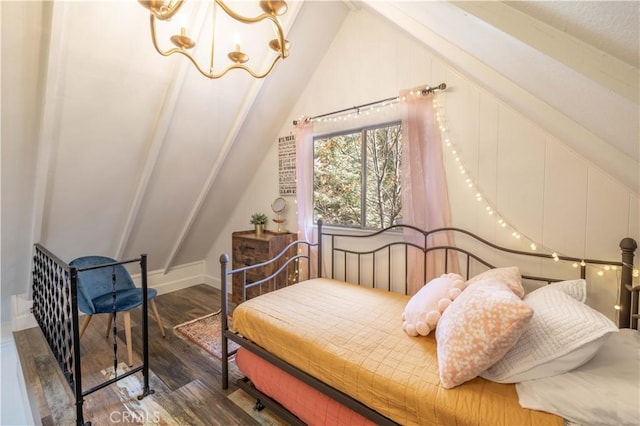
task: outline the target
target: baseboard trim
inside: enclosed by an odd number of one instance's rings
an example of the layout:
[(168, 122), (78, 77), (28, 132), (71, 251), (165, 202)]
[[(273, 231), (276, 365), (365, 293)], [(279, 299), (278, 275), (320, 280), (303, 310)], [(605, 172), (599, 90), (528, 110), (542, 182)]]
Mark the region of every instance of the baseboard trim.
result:
[(204, 283), (215, 288), (219, 290), (221, 289), (221, 279), (208, 274), (204, 274)]
[(13, 332), (39, 326), (31, 311), (33, 301), (28, 298), (28, 293), (22, 293), (24, 294), (12, 295), (11, 298), (12, 317), (11, 328)]

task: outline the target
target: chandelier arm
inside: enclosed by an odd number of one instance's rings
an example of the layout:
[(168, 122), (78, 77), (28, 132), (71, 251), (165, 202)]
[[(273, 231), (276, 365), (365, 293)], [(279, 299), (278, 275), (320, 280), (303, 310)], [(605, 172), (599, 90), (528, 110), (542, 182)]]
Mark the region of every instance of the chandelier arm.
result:
[(217, 79), (222, 77), (230, 71), (234, 69), (243, 69), (253, 77), (259, 79), (266, 77), (273, 69), (275, 65), (280, 58), (280, 56), (276, 56), (267, 70), (260, 74), (256, 73), (247, 66), (242, 64), (234, 64), (227, 67), (221, 72), (217, 74), (205, 71), (189, 53), (177, 48), (173, 48), (167, 51), (164, 51), (157, 49), (160, 54), (164, 56), (169, 56), (175, 53), (180, 54), (188, 58), (200, 73), (204, 76), (210, 79)]
[(282, 59), (286, 59), (287, 54), (286, 44), (285, 46), (286, 41), (282, 27), (280, 24), (279, 20), (276, 19), (278, 18), (273, 17), (272, 21), (274, 22), (274, 26), (276, 31), (276, 35), (279, 41), (280, 47), (278, 54)]
[(158, 19), (162, 20), (166, 20), (172, 18), (178, 11), (181, 7), (185, 0), (177, 0), (175, 4), (171, 5), (168, 7), (164, 7), (159, 10), (154, 9), (156, 8), (149, 8), (150, 12)]
[(174, 53), (181, 53), (187, 57), (197, 66), (195, 59), (191, 57), (191, 55), (180, 48), (173, 48), (165, 51), (160, 48), (156, 36), (156, 32), (155, 19), (153, 15), (151, 15), (150, 19), (152, 39), (153, 44), (158, 53), (164, 56), (168, 56)]
[(269, 66), (266, 71), (260, 74), (256, 73), (247, 66), (240, 64), (235, 64), (229, 67), (225, 70), (221, 76), (225, 73), (232, 69), (243, 69), (253, 77), (258, 79), (262, 79), (272, 71), (275, 65), (280, 58), (280, 56), (276, 56)]
[(170, 52), (167, 52), (163, 51), (159, 46), (157, 41), (156, 32), (155, 18), (154, 14), (150, 14), (150, 28), (152, 41), (153, 45), (157, 52), (164, 56), (167, 56), (174, 52), (168, 51)]
[(242, 64), (233, 64), (229, 66), (219, 73), (217, 74), (204, 72), (198, 68), (203, 75), (211, 79), (217, 79), (222, 77), (230, 71), (234, 69), (241, 69), (245, 71), (253, 77), (257, 79), (261, 79), (267, 76), (273, 69), (275, 65), (280, 58), (280, 56), (276, 56), (266, 71), (260, 74), (255, 72), (247, 66)]
[(174, 48), (164, 53), (161, 53), (165, 56), (168, 56), (174, 53), (182, 54), (184, 56), (189, 59), (196, 68), (202, 75), (211, 79), (220, 78), (213, 74), (204, 70), (197, 62), (193, 56), (187, 52), (178, 48)]
[(150, 15), (150, 21), (152, 40), (154, 46), (157, 52), (163, 56), (167, 57), (175, 53), (181, 54), (189, 59), (198, 70), (202, 74), (207, 77), (212, 78), (209, 73), (203, 70), (192, 55), (180, 48), (173, 48), (165, 51), (160, 48), (158, 44), (156, 36), (156, 32), (155, 19), (153, 15)]
[(234, 11), (229, 7), (221, 0), (213, 0), (218, 5), (233, 19), (246, 24), (255, 23), (259, 22), (265, 19), (268, 19), (273, 21), (275, 17), (272, 15), (267, 13), (263, 13), (255, 17), (248, 17), (240, 14)]

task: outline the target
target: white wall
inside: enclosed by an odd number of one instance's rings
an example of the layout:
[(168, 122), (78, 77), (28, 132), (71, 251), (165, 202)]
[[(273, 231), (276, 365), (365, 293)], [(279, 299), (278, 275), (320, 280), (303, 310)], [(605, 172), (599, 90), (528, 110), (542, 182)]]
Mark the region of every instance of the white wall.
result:
[[(510, 232), (504, 232), (486, 211), (486, 204), (478, 203), (460, 176), (451, 151), (447, 149), (446, 158), (454, 225), (470, 229), (493, 241), (526, 249), (532, 240), (541, 246), (564, 255), (619, 260), (619, 240), (626, 236), (640, 238), (638, 195), (587, 161), (579, 153), (480, 86), (473, 79), (458, 72), (420, 43), (363, 8), (351, 12), (281, 130), (281, 136), (293, 131), (292, 120), (304, 115), (315, 115), (396, 95), (400, 89), (429, 84), (447, 83), (449, 89), (439, 97), (448, 125), (448, 135), (457, 148), (470, 178), (479, 186), (491, 205), (514, 227), (529, 239), (514, 240)], [(277, 140), (273, 145), (220, 237), (212, 246), (206, 260), (208, 275), (219, 279), (219, 254), (230, 253), (232, 231), (249, 228), (248, 217), (255, 210), (269, 211), (269, 204), (278, 195)], [(611, 317), (617, 290), (611, 281), (591, 279), (589, 303)], [(287, 228), (295, 229), (294, 202), (290, 197)]]
[[(638, 195), (589, 162), (552, 135), (499, 101), (452, 70), (446, 70), (446, 81), (454, 86), (456, 91), (446, 95), (446, 109), (451, 138), (468, 174), (484, 195), (485, 201), (477, 202), (474, 196), (477, 191), (468, 189), (449, 148), (446, 157), (454, 223), (458, 226), (475, 230), (495, 239), (497, 243), (528, 251), (531, 242), (535, 243), (540, 251), (594, 259), (620, 260), (619, 241), (628, 235), (638, 240), (639, 232)], [(599, 269), (590, 268), (588, 304), (614, 318), (613, 307), (617, 299), (616, 272), (608, 272), (602, 279), (595, 275)], [(486, 209), (488, 205), (512, 226), (503, 229), (499, 226), (495, 214), (490, 216)], [(515, 229), (523, 236), (518, 240), (514, 239), (512, 233)]]
[[(220, 284), (220, 256), (224, 253), (228, 254), (231, 260), (231, 233), (235, 231), (248, 230), (253, 228), (249, 221), (251, 215), (255, 212), (262, 212), (268, 215), (269, 221), (265, 229), (276, 229), (278, 225), (271, 220), (277, 216), (271, 211), (271, 203), (279, 196), (278, 179), (278, 149), (277, 140), (265, 156), (260, 168), (254, 172), (253, 178), (242, 198), (235, 208), (228, 221), (220, 233), (220, 237), (212, 245), (206, 258), (206, 273), (208, 277), (208, 282), (219, 288)], [(284, 229), (295, 230), (295, 201), (293, 197), (284, 197), (288, 204), (286, 215), (287, 222), (282, 225)]]
[[(28, 292), (29, 264), (32, 253), (31, 238), (24, 238), (25, 234), (31, 234), (34, 204), (34, 194), (33, 189), (36, 172), (35, 162), (37, 145), (38, 127), (33, 124), (37, 122), (39, 111), (37, 93), (40, 52), (38, 48), (39, 33), (29, 32), (29, 28), (41, 28), (43, 3), (38, 2), (3, 2), (0, 6), (2, 10), (2, 55), (1, 88), (2, 92), (1, 167), (1, 179), (2, 209), (1, 216), (2, 242), (2, 272), (0, 280), (2, 284), (1, 313), (1, 322), (9, 321), (11, 311), (10, 307), (11, 295)], [(12, 19), (4, 18), (9, 15)]]

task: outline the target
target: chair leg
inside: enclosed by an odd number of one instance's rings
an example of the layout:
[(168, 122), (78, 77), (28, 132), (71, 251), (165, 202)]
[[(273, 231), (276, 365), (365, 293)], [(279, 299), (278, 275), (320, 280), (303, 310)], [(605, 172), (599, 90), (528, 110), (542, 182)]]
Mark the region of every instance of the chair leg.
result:
[(80, 329), (79, 336), (82, 337), (88, 326), (92, 318), (92, 315), (90, 315), (86, 314), (84, 319), (81, 325)]
[(166, 337), (165, 332), (162, 321), (159, 315), (156, 304), (154, 298), (149, 301), (150, 306), (151, 306), (154, 317), (160, 328), (163, 337)]
[(125, 311), (124, 314), (125, 333), (126, 339), (126, 343), (128, 355), (128, 365), (133, 367), (133, 353), (132, 349), (131, 326), (131, 320), (130, 311)]
[(107, 324), (106, 335), (107, 340), (109, 336), (113, 325), (114, 314), (110, 312), (108, 321)]

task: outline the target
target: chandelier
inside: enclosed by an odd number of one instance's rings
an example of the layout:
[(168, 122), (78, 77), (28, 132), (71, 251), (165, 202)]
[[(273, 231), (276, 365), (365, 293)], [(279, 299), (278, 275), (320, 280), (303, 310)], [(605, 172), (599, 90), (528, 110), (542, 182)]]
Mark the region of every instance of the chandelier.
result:
[[(254, 17), (245, 16), (233, 10), (221, 0), (212, 0), (208, 6), (211, 10), (211, 25), (206, 28), (203, 22), (202, 29), (210, 33), (210, 46), (206, 45), (208, 60), (202, 61), (195, 53), (196, 41), (187, 34), (186, 25), (179, 24), (180, 32), (169, 37), (173, 47), (166, 49), (161, 48), (158, 42), (160, 31), (157, 27), (179, 19), (176, 15), (184, 8), (185, 0), (138, 0), (141, 5), (150, 10), (150, 25), (152, 42), (156, 50), (163, 56), (167, 56), (177, 53), (183, 55), (189, 59), (201, 74), (211, 79), (217, 79), (223, 76), (232, 69), (243, 69), (255, 78), (263, 78), (271, 72), (278, 60), (286, 58), (289, 53), (290, 42), (285, 39), (283, 28), (278, 18), (287, 11), (288, 7), (285, 1), (259, 1), (259, 7), (263, 12)], [(219, 22), (218, 9), (222, 9), (228, 18), (224, 18), (237, 27), (241, 24), (256, 24), (263, 21), (270, 22), (276, 37), (265, 43), (264, 48), (269, 47), (273, 58), (269, 64), (265, 58), (266, 68), (262, 71), (255, 71), (247, 65), (249, 61), (249, 55), (241, 50), (240, 42), (237, 38), (239, 33), (233, 33), (229, 24), (225, 27)], [(216, 56), (216, 46), (226, 43), (231, 44), (233, 39), (233, 47), (226, 56), (229, 61), (227, 67), (218, 72), (214, 68), (215, 61), (226, 58)], [(216, 39), (216, 34), (225, 38), (221, 41)], [(156, 21), (163, 21), (158, 26)], [(202, 66), (200, 62), (208, 62)]]

